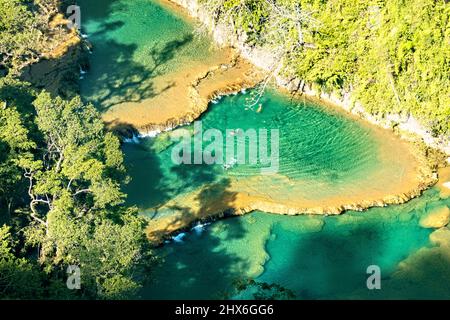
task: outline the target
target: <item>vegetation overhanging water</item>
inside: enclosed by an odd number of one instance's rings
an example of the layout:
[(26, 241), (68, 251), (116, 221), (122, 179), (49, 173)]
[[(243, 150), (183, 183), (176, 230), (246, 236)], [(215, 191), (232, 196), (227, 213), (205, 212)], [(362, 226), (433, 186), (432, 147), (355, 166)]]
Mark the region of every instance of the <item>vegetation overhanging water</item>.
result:
[[(437, 208), (450, 205), (449, 198), (441, 196), (438, 189), (433, 188), (417, 199), (402, 205), (371, 209), (365, 212), (351, 212), (335, 217), (288, 217), (255, 212), (245, 216), (216, 222), (205, 227), (200, 227), (157, 250), (165, 259), (155, 272), (155, 281), (142, 291), (145, 298), (200, 298), (249, 297), (253, 292), (236, 290), (236, 279), (250, 277), (262, 282), (279, 284), (295, 292), (297, 298), (392, 298), (443, 297), (450, 292), (441, 282), (448, 275), (446, 258), (434, 251), (428, 237), (432, 231), (419, 226), (419, 219)], [(280, 121), (295, 139), (286, 141), (284, 146), (290, 160), (282, 170), (291, 179), (311, 179), (316, 183), (336, 181), (323, 190), (312, 185), (317, 198), (328, 196), (333, 189), (348, 188), (355, 190), (361, 188), (367, 173), (387, 164), (374, 157), (380, 144), (362, 125), (313, 105), (293, 106), (275, 93), (266, 93), (264, 105), (268, 106), (260, 114), (244, 109), (245, 94), (223, 98), (202, 117), (204, 124), (221, 128), (271, 125), (268, 121)], [(108, 84), (100, 80), (113, 72), (123, 79), (124, 72), (145, 77), (148, 65), (145, 50), (155, 38), (159, 41), (170, 41), (188, 23), (152, 1), (120, 2), (104, 1), (104, 6), (94, 4), (89, 7), (102, 8), (101, 12), (93, 10), (86, 16), (88, 33), (96, 48), (92, 60), (92, 69), (86, 77), (85, 99), (92, 99), (90, 92), (96, 92), (96, 86)], [(210, 192), (226, 192), (227, 179), (246, 179), (252, 175), (252, 168), (238, 168), (225, 172), (222, 167), (198, 168), (191, 170), (174, 168), (170, 163), (170, 146), (164, 136), (124, 146), (128, 167), (133, 180), (129, 187), (129, 202), (137, 205), (150, 216), (155, 206), (161, 205), (175, 197), (193, 190), (206, 183), (219, 183), (218, 188)], [(366, 269), (369, 265), (380, 265), (383, 277), (383, 291), (368, 291), (365, 285)], [(107, 45), (102, 51), (101, 29), (106, 26), (96, 23), (118, 16), (119, 20), (112, 18), (108, 25), (117, 29), (113, 36), (114, 46)], [(113, 83), (101, 100), (106, 102), (126, 96), (122, 90), (126, 85)], [(204, 53), (205, 47), (200, 48), (193, 45), (193, 51), (174, 51), (176, 55), (196, 56), (197, 49)], [(114, 69), (97, 69), (106, 56), (115, 65)], [(436, 259), (441, 259), (440, 268), (420, 269), (429, 261), (436, 263)], [(396, 167), (392, 165), (389, 178), (398, 179)], [(113, 49), (118, 46), (127, 46), (121, 53)], [(151, 41), (145, 40), (142, 35), (148, 36)], [(282, 188), (279, 194), (286, 194)], [(126, 60), (130, 57), (134, 64)]]

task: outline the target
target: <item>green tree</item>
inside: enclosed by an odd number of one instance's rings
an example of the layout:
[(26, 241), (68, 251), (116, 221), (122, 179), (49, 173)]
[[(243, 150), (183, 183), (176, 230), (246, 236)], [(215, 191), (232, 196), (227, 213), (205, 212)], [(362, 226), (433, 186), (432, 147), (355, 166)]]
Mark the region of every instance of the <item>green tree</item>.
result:
[(21, 115), (14, 106), (8, 106), (6, 102), (0, 101), (0, 131), (0, 210), (7, 213), (3, 216), (3, 220), (8, 221), (14, 208), (18, 202), (21, 202), (22, 198), (21, 194), (26, 190), (26, 185), (23, 180), (23, 172), (19, 164), (32, 158), (31, 150), (36, 147), (35, 142), (28, 140), (28, 130), (24, 125)]
[(0, 228), (0, 298), (5, 299), (34, 299), (42, 297), (43, 289), (41, 285), (42, 275), (36, 265), (35, 265), (24, 258), (17, 258), (13, 253), (13, 241), (9, 227), (4, 226)]
[[(107, 299), (126, 298), (135, 295), (146, 277), (152, 258), (144, 231), (146, 220), (138, 215), (136, 208), (129, 208), (124, 205), (125, 196), (120, 189), (127, 181), (119, 140), (114, 134), (106, 130), (99, 114), (92, 105), (84, 105), (78, 96), (68, 102), (45, 92), (38, 94), (36, 88), (18, 80), (24, 68), (45, 58), (52, 49), (61, 44), (67, 34), (63, 26), (50, 30), (50, 22), (58, 12), (57, 7), (66, 3), (58, 0), (0, 0), (0, 77), (0, 123), (0, 225), (8, 224), (0, 229), (0, 298), (12, 299), (47, 298), (67, 299), (72, 298)], [(67, 277), (66, 270), (68, 265), (77, 265), (82, 269), (81, 290), (68, 290), (65, 281)]]
[(147, 242), (144, 234), (145, 220), (139, 217), (135, 209), (128, 209), (122, 206), (125, 196), (120, 190), (122, 184), (127, 181), (119, 141), (112, 133), (106, 131), (99, 115), (92, 105), (84, 105), (77, 97), (68, 102), (58, 98), (53, 98), (47, 93), (41, 93), (35, 101), (37, 127), (44, 138), (39, 142), (33, 159), (27, 158), (19, 162), (29, 183), (28, 187), (30, 215), (33, 221), (26, 233), (27, 244), (39, 248), (39, 261), (50, 275), (55, 269), (63, 275), (65, 266), (76, 263), (82, 270), (84, 287), (81, 296), (91, 298), (112, 298), (128, 296), (139, 288), (139, 280), (137, 269), (145, 267), (148, 260)]
[(14, 74), (18, 74), (21, 69), (28, 65), (39, 61), (42, 53), (45, 49), (47, 37), (43, 30), (46, 30), (48, 21), (42, 21), (38, 13), (31, 11), (32, 6), (30, 6), (28, 1), (22, 0), (0, 0), (0, 68), (2, 68), (7, 72)]
[[(106, 130), (98, 112), (90, 105), (83, 104), (78, 97), (68, 101), (53, 97), (44, 92), (38, 95), (33, 103), (33, 112), (21, 113), (27, 100), (12, 99), (8, 93), (30, 89), (20, 85), (0, 89), (0, 96), (7, 101), (0, 109), (0, 146), (2, 150), (0, 162), (0, 199), (6, 208), (10, 209), (5, 221), (10, 222), (17, 220), (14, 237), (18, 245), (16, 250), (11, 248), (12, 236), (7, 229), (2, 229), (2, 267), (7, 275), (4, 286), (10, 288), (7, 279), (14, 279), (17, 273), (9, 274), (18, 266), (40, 280), (32, 285), (40, 290), (22, 290), (20, 282), (12, 289), (0, 291), (0, 297), (7, 298), (21, 297), (29, 299), (34, 291), (35, 297), (50, 298), (94, 298), (113, 299), (134, 296), (145, 279), (152, 261), (152, 257), (144, 231), (147, 221), (137, 215), (137, 210), (123, 205), (125, 197), (120, 188), (127, 180), (118, 138)], [(67, 265), (78, 265), (82, 270), (82, 289), (77, 291), (69, 291), (65, 286)], [(32, 252), (37, 252), (38, 261), (30, 259)], [(24, 232), (18, 233), (19, 226)]]

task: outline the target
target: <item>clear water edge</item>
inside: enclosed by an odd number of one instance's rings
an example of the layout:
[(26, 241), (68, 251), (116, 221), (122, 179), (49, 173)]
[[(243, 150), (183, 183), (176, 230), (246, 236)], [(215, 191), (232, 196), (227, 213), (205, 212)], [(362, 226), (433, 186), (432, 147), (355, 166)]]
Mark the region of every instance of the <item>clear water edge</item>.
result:
[[(408, 258), (433, 247), (428, 239), (432, 230), (419, 227), (418, 220), (436, 206), (450, 205), (450, 198), (442, 198), (436, 188), (431, 188), (422, 196), (403, 205), (369, 209), (365, 212), (351, 212), (335, 217), (304, 216), (290, 217), (255, 212), (245, 216), (223, 220), (190, 232), (179, 242), (172, 242), (157, 250), (165, 261), (154, 270), (154, 282), (142, 290), (142, 297), (149, 299), (202, 298), (248, 298), (248, 292), (235, 293), (232, 282), (237, 278), (252, 277), (260, 281), (280, 284), (294, 291), (299, 299), (360, 298), (450, 298), (450, 290), (445, 292), (445, 268), (421, 270), (424, 275), (417, 276), (417, 272), (395, 277), (400, 265)], [(134, 99), (133, 87), (138, 86), (137, 94), (141, 99), (150, 87), (146, 85), (146, 79), (152, 76), (148, 68), (151, 63), (143, 50), (157, 41), (171, 41), (175, 33), (190, 33), (191, 28), (178, 17), (151, 1), (103, 0), (94, 4), (81, 1), (81, 5), (90, 8), (84, 20), (95, 48), (90, 73), (82, 83), (82, 92), (85, 99), (93, 102), (103, 110), (123, 98)], [(138, 205), (143, 212), (174, 197), (178, 194), (194, 189), (205, 182), (223, 178), (223, 173), (206, 170), (173, 172), (173, 167), (161, 165), (167, 162), (168, 145), (161, 139), (148, 140), (138, 145), (124, 145), (127, 165), (135, 181), (129, 187), (129, 203)], [(342, 146), (346, 146), (334, 153), (337, 161), (307, 161), (317, 156), (306, 151), (319, 150), (320, 141), (309, 139), (314, 147), (304, 146), (305, 158), (295, 158), (295, 149), (290, 148), (291, 141), (286, 142), (294, 160), (288, 163), (294, 166), (299, 162), (303, 163), (300, 177), (294, 177), (299, 172), (289, 167), (284, 168), (286, 174), (298, 179), (315, 174), (315, 181), (341, 181), (344, 186), (358, 182), (358, 178), (377, 167), (376, 160), (370, 156), (377, 144), (358, 127), (356, 131), (367, 139), (353, 140), (354, 134), (348, 134)], [(345, 122), (336, 124), (336, 119), (314, 108), (302, 115), (308, 120), (317, 119), (323, 128), (340, 128), (351, 131), (353, 124)], [(384, 288), (379, 291), (368, 291), (365, 285), (366, 269), (371, 263), (381, 266)], [(184, 58), (164, 64), (159, 71), (163, 73), (193, 57), (202, 58), (197, 52), (206, 52), (204, 44), (192, 43), (182, 54)], [(239, 96), (226, 98), (205, 114), (206, 123), (228, 125), (221, 118), (220, 110), (234, 99), (238, 100), (243, 97)], [(246, 179), (253, 168), (245, 168), (231, 173)], [(345, 160), (352, 151), (359, 165), (355, 166)], [(450, 266), (447, 260), (440, 260), (443, 267)], [(184, 174), (185, 182), (173, 178)], [(318, 113), (312, 118), (308, 112)], [(317, 172), (323, 172), (322, 176), (317, 177)], [(342, 171), (349, 173), (343, 177)]]

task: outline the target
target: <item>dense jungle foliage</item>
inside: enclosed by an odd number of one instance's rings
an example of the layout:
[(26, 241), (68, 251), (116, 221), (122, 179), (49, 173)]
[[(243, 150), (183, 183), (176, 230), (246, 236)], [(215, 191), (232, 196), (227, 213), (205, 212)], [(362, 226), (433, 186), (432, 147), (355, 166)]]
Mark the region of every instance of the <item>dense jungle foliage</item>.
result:
[(368, 112), (381, 116), (390, 113), (410, 114), (418, 119), (436, 135), (442, 134), (448, 136), (450, 132), (450, 2), (441, 0), (268, 0), (200, 0), (218, 22), (232, 24), (237, 34), (244, 32), (250, 44), (270, 47), (274, 52), (282, 51), (285, 71), (327, 92), (352, 91), (354, 99), (359, 101)]
[[(127, 181), (119, 139), (106, 130), (99, 114), (92, 105), (83, 104), (78, 96), (66, 100), (48, 93), (22, 81), (20, 75), (24, 68), (42, 59), (50, 46), (64, 37), (64, 26), (57, 33), (49, 31), (50, 20), (58, 11), (58, 1), (48, 0), (0, 0), (0, 227), (0, 299), (109, 299), (134, 297), (145, 280), (152, 259), (144, 231), (146, 221), (137, 215), (137, 209), (124, 206), (125, 196), (120, 189)], [(77, 274), (81, 283), (77, 283)], [(48, 34), (60, 36), (55, 38)]]

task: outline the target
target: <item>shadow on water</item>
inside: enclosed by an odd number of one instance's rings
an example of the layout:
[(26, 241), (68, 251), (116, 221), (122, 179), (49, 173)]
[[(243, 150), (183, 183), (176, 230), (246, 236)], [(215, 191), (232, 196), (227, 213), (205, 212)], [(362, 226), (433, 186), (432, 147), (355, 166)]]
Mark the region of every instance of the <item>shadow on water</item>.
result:
[[(392, 212), (392, 215), (379, 215), (383, 210), (399, 210), (399, 207), (390, 207), (359, 214), (349, 213), (343, 216), (326, 218), (325, 225), (321, 231), (306, 232), (298, 231), (296, 226), (285, 223), (276, 224), (273, 229), (274, 236), (269, 241), (266, 246), (271, 259), (265, 264), (265, 271), (257, 280), (280, 284), (294, 291), (299, 299), (398, 299), (439, 298), (448, 297), (450, 293), (450, 285), (448, 281), (450, 274), (450, 252), (448, 247), (431, 247), (429, 240), (430, 229), (424, 229), (418, 225), (418, 216), (413, 212), (404, 211)], [(381, 273), (381, 290), (368, 290), (367, 281), (371, 273), (367, 273), (367, 268), (372, 265), (379, 266)]]
[(219, 181), (203, 186), (201, 190), (194, 200), (196, 208), (196, 212), (193, 212), (192, 206), (190, 207), (172, 206), (168, 208), (182, 212), (181, 217), (174, 221), (174, 224), (180, 223), (184, 223), (194, 220), (216, 214), (217, 215), (226, 214), (234, 201), (236, 197), (236, 193), (228, 190), (230, 186), (230, 179), (224, 178)]
[[(248, 268), (248, 262), (227, 251), (223, 244), (234, 239), (241, 239), (245, 237), (245, 231), (239, 218), (231, 218), (220, 238), (207, 231), (199, 235), (194, 232), (190, 233), (183, 239), (183, 243), (173, 243), (158, 250), (163, 260), (154, 272), (154, 280), (143, 289), (141, 295), (145, 299), (222, 299), (231, 295), (234, 289), (234, 284)], [(201, 241), (201, 246), (194, 245), (190, 242), (197, 240)]]
[[(444, 299), (450, 297), (450, 240), (450, 230), (446, 228), (440, 229), (433, 238), (440, 239), (440, 246), (432, 246), (429, 241), (430, 234), (433, 230), (422, 228), (419, 224), (420, 219), (425, 213), (423, 199), (413, 203), (409, 203), (399, 207), (377, 208), (365, 213), (350, 212), (343, 216), (326, 218), (324, 227), (318, 229), (315, 223), (308, 227), (309, 217), (275, 217), (269, 220), (275, 222), (265, 247), (254, 247), (254, 252), (257, 257), (258, 251), (266, 250), (271, 258), (264, 267), (265, 272), (255, 280), (267, 283), (275, 283), (294, 291), (297, 299)], [(176, 263), (178, 256), (192, 255), (187, 258), (190, 268), (197, 269), (208, 263), (219, 255), (219, 259), (226, 260), (225, 268), (231, 273), (222, 282), (223, 270), (211, 269), (207, 276), (211, 283), (203, 297), (214, 298), (217, 292), (233, 292), (232, 281), (245, 275), (245, 270), (239, 267), (243, 265), (247, 267), (252, 264), (252, 255), (237, 256), (229, 252), (237, 252), (236, 243), (230, 243), (230, 239), (239, 239), (245, 243), (258, 229), (253, 230), (241, 225), (245, 219), (237, 218), (217, 223), (222, 228), (231, 230), (223, 237), (224, 232), (207, 232), (208, 239), (220, 240), (215, 247), (205, 246), (203, 239), (191, 241), (188, 237), (184, 246), (169, 244), (170, 248), (180, 248), (166, 263)], [(372, 265), (379, 266), (381, 271), (381, 290), (368, 290), (367, 281), (371, 273), (367, 274), (367, 268)], [(194, 285), (203, 285), (203, 280), (198, 280), (196, 275), (190, 291), (203, 290)], [(183, 270), (183, 276), (188, 280), (191, 276), (190, 270)], [(433, 201), (449, 204), (443, 199), (433, 198)], [(240, 228), (234, 229), (236, 223), (240, 224)], [(431, 191), (426, 197), (433, 196)], [(223, 249), (231, 245), (229, 250)]]
[(177, 189), (175, 193), (179, 193), (187, 189), (185, 188), (190, 186), (194, 189), (199, 187), (202, 185), (212, 183), (217, 180), (218, 174), (214, 167), (209, 165), (177, 165), (179, 166), (174, 166), (170, 169), (171, 173), (175, 174), (176, 178), (181, 184)]
[(164, 174), (161, 170), (161, 165), (160, 160), (152, 149), (141, 145), (128, 144), (124, 144), (122, 148), (124, 152), (126, 170), (131, 179), (130, 183), (125, 187), (125, 191), (128, 196), (127, 201), (129, 204), (138, 206), (141, 209), (147, 209), (167, 200), (170, 196), (170, 186), (165, 183)]
[(449, 299), (450, 295), (450, 255), (449, 248), (444, 248), (434, 247), (432, 248), (424, 248), (416, 252), (403, 263), (401, 268), (397, 271), (382, 284), (382, 290), (380, 295), (369, 296), (370, 298), (387, 299)]
[(150, 215), (146, 215), (150, 218), (149, 224), (160, 218), (168, 215), (172, 218), (163, 228), (151, 231), (148, 236), (153, 239), (164, 239), (175, 230), (182, 230), (188, 228), (198, 221), (209, 221), (218, 217), (223, 217), (231, 214), (230, 208), (236, 197), (236, 193), (228, 190), (231, 182), (225, 178), (219, 181), (203, 186), (198, 195), (194, 198), (193, 203), (188, 203), (184, 206), (178, 204), (165, 206), (164, 208), (156, 207)]
[[(118, 104), (130, 102), (137, 102), (154, 97), (158, 95), (172, 87), (175, 83), (168, 83), (162, 89), (156, 90), (154, 84), (154, 79), (159, 76), (164, 74), (166, 64), (175, 57), (177, 51), (192, 40), (192, 36), (188, 35), (176, 40), (161, 44), (157, 43), (148, 49), (148, 55), (153, 64), (149, 65), (142, 65), (133, 61), (133, 54), (137, 50), (137, 46), (133, 44), (122, 44), (112, 40), (102, 41), (95, 44), (94, 50), (99, 55), (92, 58), (94, 66), (82, 84), (83, 95), (96, 105), (103, 112)], [(114, 27), (121, 26), (118, 22)]]
[[(359, 287), (366, 286), (367, 275), (366, 271), (367, 267), (377, 263), (377, 253), (365, 250), (371, 247), (377, 247), (377, 243), (382, 243), (382, 230), (376, 225), (363, 225), (352, 228), (347, 234), (327, 232), (317, 232), (306, 234), (299, 240), (289, 243), (289, 247), (285, 253), (283, 263), (276, 261), (277, 274), (271, 273), (270, 282), (279, 283), (294, 291), (299, 299), (335, 298), (349, 294)], [(283, 237), (282, 231), (278, 230), (277, 235)], [(284, 237), (274, 241), (284, 241)], [(268, 281), (263, 275), (260, 279)], [(271, 248), (269, 242), (269, 251)]]
[[(123, 17), (114, 15), (120, 12), (127, 12), (131, 10), (125, 2), (105, 0), (95, 5), (81, 1), (81, 6), (87, 14), (82, 18), (87, 24), (91, 23), (96, 26), (89, 35), (89, 40), (93, 46), (93, 53), (90, 57), (90, 71), (81, 83), (83, 97), (92, 102), (103, 112), (118, 104), (130, 102), (137, 102), (154, 97), (172, 87), (174, 83), (169, 82), (162, 88), (155, 89), (154, 79), (164, 74), (168, 63), (177, 57), (178, 52), (193, 41), (193, 36), (189, 34), (175, 34), (171, 40), (165, 41), (158, 40), (156, 33), (155, 38), (144, 43), (130, 42), (128, 32), (132, 32)], [(147, 25), (144, 30), (134, 30), (134, 32), (146, 32), (155, 33)], [(155, 24), (153, 20), (144, 23)]]
[(155, 151), (154, 146), (154, 141), (150, 139), (146, 139), (139, 144), (124, 144), (123, 147), (127, 171), (131, 178), (131, 180), (126, 190), (129, 203), (135, 205), (144, 210), (162, 205), (177, 195), (191, 191), (203, 186), (213, 184), (207, 190), (214, 190), (219, 193), (224, 191), (224, 182), (219, 182), (219, 176), (216, 169), (212, 166), (206, 165), (175, 165), (171, 162), (170, 153), (170, 149), (159, 152)]
[(102, 20), (111, 16), (111, 14), (118, 10), (123, 10), (127, 7), (123, 4), (121, 0), (96, 0), (94, 4), (92, 4), (92, 0), (77, 0), (75, 1), (67, 1), (73, 3), (71, 4), (76, 4), (80, 6), (82, 15), (82, 27), (87, 21), (98, 20)]
[[(447, 285), (450, 267), (450, 258), (438, 252), (426, 251), (416, 258), (415, 267), (391, 275), (397, 266), (386, 262), (384, 250), (388, 250), (388, 243), (400, 243), (406, 239), (414, 239), (413, 232), (402, 238), (385, 240), (385, 225), (366, 224), (352, 226), (343, 233), (323, 232), (309, 233), (294, 241), (285, 235), (296, 230), (276, 232), (277, 238), (268, 242), (268, 248), (274, 250), (275, 241), (285, 252), (280, 257), (273, 255), (266, 267), (278, 272), (272, 272), (270, 278), (264, 274), (259, 278), (264, 281), (281, 284), (295, 291), (300, 299), (311, 299), (335, 297), (350, 297), (363, 298), (368, 296), (366, 285), (367, 276), (366, 271), (368, 265), (379, 264), (382, 268), (387, 290), (397, 290), (390, 295), (401, 297), (420, 297), (425, 286), (419, 282), (415, 283), (410, 280), (420, 278), (441, 289), (435, 291), (444, 296), (450, 291)], [(250, 262), (226, 249), (226, 243), (236, 239), (244, 241), (247, 235), (241, 218), (233, 218), (219, 225), (224, 229), (220, 234), (205, 231), (199, 235), (194, 231), (185, 236), (183, 243), (172, 243), (158, 249), (164, 260), (154, 272), (154, 282), (142, 291), (143, 298), (172, 299), (203, 299), (228, 297), (233, 289), (233, 282), (242, 277)], [(174, 59), (178, 51), (192, 41), (192, 36), (186, 36), (164, 43), (153, 43), (146, 51), (150, 64), (140, 64), (133, 59), (138, 49), (138, 45), (120, 43), (107, 37), (107, 33), (124, 27), (124, 23), (119, 21), (106, 24), (91, 37), (101, 39), (94, 44), (93, 67), (84, 82), (86, 94), (104, 112), (116, 104), (127, 102), (138, 102), (162, 93), (155, 90), (154, 78), (164, 73), (164, 67)], [(220, 178), (210, 167), (194, 166), (169, 168), (159, 154), (144, 146), (126, 145), (127, 170), (133, 179), (128, 188), (129, 202), (145, 209), (163, 204), (182, 192), (203, 186), (196, 200), (201, 212), (210, 213), (229, 206), (234, 200), (235, 194), (229, 190), (229, 180)], [(100, 0), (87, 12), (88, 19), (103, 20), (111, 15), (112, 11), (121, 11), (116, 6), (125, 6), (122, 1)], [(178, 221), (191, 220), (194, 213), (190, 205), (171, 207), (182, 213)], [(387, 292), (382, 290), (380, 296), (373, 292), (371, 298), (383, 298)], [(392, 261), (405, 260), (406, 256), (396, 256)], [(409, 283), (412, 291), (407, 293), (404, 286)], [(174, 84), (168, 83), (165, 91)], [(168, 173), (173, 175), (173, 179), (168, 179)]]
[[(157, 249), (162, 260), (160, 265), (155, 268), (153, 277), (154, 281), (150, 282), (141, 292), (142, 299), (192, 299), (223, 298), (229, 295), (233, 288), (233, 283), (242, 276), (242, 271), (248, 267), (247, 262), (237, 256), (226, 251), (223, 244), (234, 239), (244, 239), (246, 230), (242, 227), (242, 220), (233, 218), (222, 233), (220, 238), (206, 230), (200, 233), (196, 230), (187, 234), (182, 243), (173, 243)], [(219, 177), (212, 166), (206, 166), (194, 165), (165, 168), (166, 163), (161, 162), (160, 156), (146, 152), (148, 171), (138, 170), (132, 184), (141, 182), (148, 184), (149, 190), (141, 185), (139, 189), (144, 190), (148, 197), (148, 192), (158, 193), (158, 202), (163, 203), (169, 200), (176, 194), (184, 191), (188, 188), (202, 188), (194, 200), (196, 208), (195, 213), (192, 204), (176, 205), (166, 209), (177, 212), (177, 217), (167, 229), (180, 223), (193, 222), (193, 217), (198, 217), (198, 212), (205, 213), (217, 212), (217, 208), (228, 208), (235, 199), (235, 193), (229, 191), (230, 181)], [(140, 205), (146, 205), (154, 204), (143, 194), (138, 195)], [(190, 241), (196, 241), (199, 236), (202, 244), (201, 249), (197, 246), (190, 246)], [(167, 170), (174, 176), (171, 181), (164, 175), (163, 170)], [(150, 225), (153, 219), (158, 219), (160, 213), (157, 210), (150, 220)], [(162, 235), (166, 234), (167, 230), (160, 230)], [(179, 183), (170, 185), (174, 180)], [(199, 264), (198, 257), (203, 260)], [(158, 237), (158, 233), (151, 235)]]

